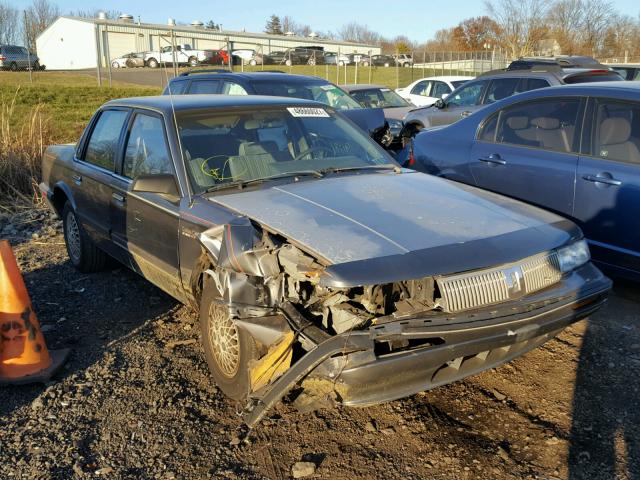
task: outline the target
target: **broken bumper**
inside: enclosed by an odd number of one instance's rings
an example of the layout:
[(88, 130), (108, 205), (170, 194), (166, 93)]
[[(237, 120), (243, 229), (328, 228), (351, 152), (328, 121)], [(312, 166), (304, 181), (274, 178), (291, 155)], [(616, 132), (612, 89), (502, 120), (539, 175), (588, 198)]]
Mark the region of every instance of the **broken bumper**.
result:
[[(447, 319), (415, 318), (374, 326), (367, 332), (351, 332), (351, 336), (366, 335), (370, 338), (370, 348), (364, 351), (327, 359), (314, 371), (319, 375), (333, 382), (343, 404), (363, 406), (394, 400), (450, 383), (510, 361), (552, 338), (569, 325), (586, 317), (601, 308), (613, 283), (591, 264), (587, 264), (570, 275), (554, 288), (529, 296), (518, 304), (511, 304), (498, 310), (468, 313)], [(383, 342), (432, 338), (430, 345), (376, 355), (376, 343)]]
[[(456, 314), (424, 315), (377, 324), (366, 330), (352, 331), (312, 341), (316, 346), (294, 364), (283, 375), (257, 394), (252, 395), (243, 415), (246, 424), (251, 427), (296, 384), (319, 381), (335, 393), (344, 405), (366, 406), (405, 397), (449, 383), (497, 366), (519, 356), (552, 338), (569, 325), (586, 317), (601, 307), (606, 299), (613, 283), (589, 262), (570, 274), (553, 287), (528, 296), (520, 300), (485, 309)], [(418, 340), (419, 346), (380, 354), (378, 348), (381, 343)], [(296, 329), (303, 340), (308, 329), (317, 330), (316, 326)]]

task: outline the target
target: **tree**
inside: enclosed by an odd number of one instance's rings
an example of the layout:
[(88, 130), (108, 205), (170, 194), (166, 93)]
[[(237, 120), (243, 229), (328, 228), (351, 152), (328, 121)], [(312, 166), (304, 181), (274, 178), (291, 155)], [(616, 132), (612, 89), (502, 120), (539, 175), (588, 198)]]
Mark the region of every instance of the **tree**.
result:
[(301, 36), (308, 36), (313, 30), (310, 25), (299, 23), (295, 21), (291, 16), (285, 16), (281, 18), (282, 30), (285, 34), (290, 32), (296, 35)]
[(211, 20), (210, 19), (207, 23), (206, 21), (205, 27), (206, 29), (215, 30), (221, 30), (221, 28), (219, 24), (215, 23)]
[(368, 26), (359, 24), (356, 22), (350, 22), (350, 23), (343, 25), (338, 32), (339, 38), (345, 41), (369, 44), (372, 45), (378, 45), (382, 39), (378, 33), (370, 30)]
[(494, 20), (486, 16), (465, 19), (458, 26), (453, 29), (453, 38), (456, 45), (456, 49), (466, 51), (475, 51), (482, 50), (485, 44), (495, 45), (499, 36), (500, 29)]
[(117, 19), (123, 13), (118, 10), (104, 10), (95, 8), (97, 9), (80, 10), (68, 12), (70, 16), (74, 16), (82, 18), (88, 18), (92, 19), (94, 18), (98, 18), (100, 13), (104, 13), (107, 19), (113, 20)]
[(277, 15), (273, 14), (269, 19), (265, 27), (265, 32), (269, 34), (280, 35), (284, 34), (283, 33), (280, 19)]
[(19, 10), (6, 3), (2, 2), (0, 5), (0, 44), (14, 44), (18, 42), (19, 32)]
[(549, 7), (549, 0), (485, 0), (485, 6), (489, 15), (496, 23), (500, 30), (499, 42), (513, 59), (532, 54), (540, 40), (544, 39), (548, 33), (545, 21)]
[(46, 0), (33, 0), (33, 4), (24, 11), (26, 17), (23, 34), (26, 45), (31, 48), (35, 45), (35, 38), (46, 29), (60, 14), (58, 6)]

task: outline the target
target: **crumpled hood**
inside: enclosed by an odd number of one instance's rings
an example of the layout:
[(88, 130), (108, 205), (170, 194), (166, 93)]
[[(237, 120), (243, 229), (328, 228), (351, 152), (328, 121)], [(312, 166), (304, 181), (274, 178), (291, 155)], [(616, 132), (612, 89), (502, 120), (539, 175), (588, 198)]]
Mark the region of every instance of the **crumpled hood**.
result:
[(556, 247), (569, 239), (569, 235), (551, 235), (543, 228), (560, 221), (560, 217), (513, 200), (465, 185), (404, 169), (402, 174), (390, 172), (333, 175), (319, 180), (313, 179), (244, 192), (212, 196), (210, 200), (248, 217), (285, 237), (328, 264), (340, 264), (400, 255), (442, 247), (457, 246), (486, 239), (493, 250), (502, 248), (496, 240), (524, 230), (534, 249), (528, 255)]

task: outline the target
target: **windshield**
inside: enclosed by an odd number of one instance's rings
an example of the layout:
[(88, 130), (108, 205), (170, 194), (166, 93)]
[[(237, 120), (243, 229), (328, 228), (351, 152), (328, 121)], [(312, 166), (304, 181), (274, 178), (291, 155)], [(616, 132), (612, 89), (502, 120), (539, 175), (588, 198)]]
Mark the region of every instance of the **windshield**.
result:
[(454, 88), (454, 90), (466, 83), (469, 81), (467, 80), (462, 80), (458, 81), (452, 81), (451, 83)]
[(411, 105), (409, 103), (393, 91), (387, 88), (376, 89), (358, 90), (351, 92), (351, 96), (357, 100), (362, 106), (369, 108), (384, 108), (407, 107)]
[(193, 189), (197, 193), (224, 187), (228, 184), (251, 181), (301, 172), (306, 173), (336, 168), (356, 168), (395, 164), (386, 152), (382, 149), (363, 132), (329, 110), (321, 107), (277, 107), (261, 110), (214, 113), (210, 111), (185, 113), (178, 116), (177, 120), (183, 155)]
[(330, 83), (303, 83), (299, 82), (291, 83), (286, 83), (286, 81), (262, 81), (254, 83), (254, 87), (258, 95), (278, 96), (314, 100), (329, 106), (337, 110), (346, 110), (363, 108), (358, 103), (345, 92), (338, 87)]

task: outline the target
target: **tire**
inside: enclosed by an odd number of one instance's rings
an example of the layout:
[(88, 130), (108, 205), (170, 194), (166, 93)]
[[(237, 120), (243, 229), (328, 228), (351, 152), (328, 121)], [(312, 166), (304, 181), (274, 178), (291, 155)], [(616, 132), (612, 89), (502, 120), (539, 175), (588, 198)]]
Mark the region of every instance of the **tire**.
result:
[(385, 62), (384, 65), (384, 67), (388, 67), (391, 65), (387, 62)]
[(115, 69), (116, 69), (120, 68), (120, 64), (119, 63), (114, 61), (114, 62), (111, 63), (111, 67)]
[(65, 243), (71, 263), (80, 271), (84, 273), (96, 272), (104, 267), (106, 260), (106, 254), (96, 246), (83, 229), (77, 219), (76, 214), (69, 202), (64, 205), (62, 216)]
[(343, 67), (345, 65), (344, 62), (345, 61), (339, 61), (338, 64), (338, 66)]
[(288, 58), (285, 62), (285, 65), (290, 67), (291, 66), (293, 65), (293, 62), (289, 59)]
[(365, 63), (364, 61), (362, 65), (363, 67), (367, 67), (369, 66), (369, 62), (365, 61)]
[(407, 68), (411, 66), (411, 64), (409, 63), (405, 63), (404, 62), (403, 67)]
[(159, 64), (157, 60), (154, 58), (150, 58), (147, 62), (147, 66), (151, 68), (158, 68)]
[(9, 69), (14, 72), (18, 70), (18, 66), (16, 62), (11, 62)]
[(215, 302), (215, 296), (217, 292), (214, 282), (210, 279), (206, 279), (200, 306), (200, 323), (202, 343), (209, 369), (215, 382), (222, 392), (228, 397), (235, 400), (246, 400), (250, 390), (250, 381), (249, 368), (250, 362), (258, 359), (258, 352), (253, 338), (245, 331), (235, 326), (229, 315), (228, 308)]
[(197, 58), (195, 57), (190, 57), (188, 61), (188, 62), (191, 67), (195, 67), (198, 66), (199, 63)]
[(255, 66), (257, 65), (257, 61), (255, 59), (251, 59), (249, 62), (250, 67), (251, 66)]
[(40, 65), (38, 61), (35, 61), (32, 66), (32, 70), (37, 71), (41, 69)]

